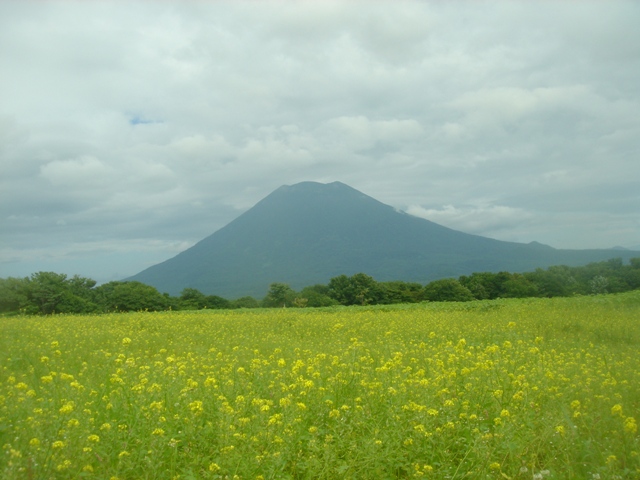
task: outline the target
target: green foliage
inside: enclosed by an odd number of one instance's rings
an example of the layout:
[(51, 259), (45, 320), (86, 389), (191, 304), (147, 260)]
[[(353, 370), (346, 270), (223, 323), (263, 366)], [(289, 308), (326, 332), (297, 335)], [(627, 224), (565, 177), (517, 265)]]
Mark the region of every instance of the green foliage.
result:
[(98, 287), (98, 293), (103, 299), (103, 306), (106, 311), (158, 311), (167, 309), (169, 305), (168, 298), (159, 293), (155, 288), (136, 281), (124, 282), (113, 281)]
[(282, 283), (272, 283), (269, 287), (269, 291), (263, 301), (263, 305), (266, 307), (281, 307), (291, 306), (296, 297), (296, 293), (292, 290), (288, 284)]
[(329, 307), (335, 305), (383, 305), (427, 301), (446, 301), (491, 300), (499, 298), (558, 297), (624, 292), (640, 288), (640, 258), (633, 258), (627, 266), (619, 259), (593, 263), (582, 267), (556, 266), (525, 273), (494, 272), (477, 272), (454, 279), (440, 279), (423, 286), (419, 283), (399, 281), (378, 282), (368, 274), (342, 275), (331, 278), (327, 285), (319, 284), (307, 287), (296, 293), (287, 283), (271, 283), (267, 296), (260, 303), (250, 295), (231, 301), (216, 295), (206, 295), (195, 288), (184, 288), (179, 297), (160, 294), (155, 288), (136, 281), (122, 282), (114, 281), (97, 287), (94, 280), (78, 276), (70, 277), (52, 272), (38, 272), (27, 278), (14, 278), (0, 279), (0, 313), (52, 314), (57, 313), (94, 313), (115, 311), (162, 310), (186, 310), (271, 307)]
[(194, 288), (185, 288), (181, 293), (179, 300), (180, 310), (196, 310), (204, 308), (206, 303), (206, 297), (203, 293), (198, 290)]
[(27, 294), (28, 286), (28, 279), (10, 278), (4, 279), (0, 279), (0, 313), (15, 312), (25, 309), (28, 303), (28, 298)]
[(29, 286), (27, 292), (27, 297), (29, 301), (28, 313), (35, 313), (50, 314), (56, 312), (56, 308), (62, 301), (65, 294), (68, 290), (66, 283), (66, 275), (52, 272), (39, 272), (32, 275), (29, 280)]
[(230, 308), (234, 309), (247, 308), (257, 308), (260, 306), (258, 301), (254, 298), (250, 296), (244, 296), (230, 302)]
[(358, 273), (350, 277), (343, 275), (332, 278), (329, 283), (329, 296), (343, 305), (363, 305), (379, 303), (382, 296), (382, 291), (375, 280), (370, 276), (363, 273)]
[(231, 308), (231, 304), (228, 300), (216, 295), (209, 295), (207, 296), (195, 288), (185, 288), (178, 299), (177, 306), (179, 310), (198, 310), (206, 308), (209, 309), (222, 309)]
[(205, 297), (205, 302), (204, 307), (210, 309), (225, 309), (230, 308), (231, 302), (226, 299), (216, 295), (210, 295)]
[(76, 313), (95, 312), (98, 308), (94, 301), (94, 295), (93, 288), (97, 282), (77, 275), (68, 280), (67, 275), (51, 272), (37, 272), (27, 279), (13, 284), (17, 286), (14, 292), (19, 300), (21, 310), (31, 314)]
[(306, 307), (326, 307), (335, 305), (339, 305), (337, 301), (329, 296), (329, 286), (319, 284), (314, 286), (306, 287), (300, 291), (299, 297), (307, 300)]
[(379, 286), (381, 293), (380, 303), (385, 304), (415, 303), (420, 301), (421, 292), (424, 287), (420, 284), (415, 282), (393, 281), (387, 282), (380, 282)]
[(424, 289), (422, 295), (424, 300), (440, 302), (453, 301), (462, 302), (474, 300), (473, 294), (456, 279), (442, 279), (429, 283)]
[(526, 276), (519, 274), (510, 274), (510, 278), (504, 281), (502, 285), (502, 297), (507, 298), (520, 298), (535, 297), (539, 296), (539, 290), (537, 285), (531, 281)]

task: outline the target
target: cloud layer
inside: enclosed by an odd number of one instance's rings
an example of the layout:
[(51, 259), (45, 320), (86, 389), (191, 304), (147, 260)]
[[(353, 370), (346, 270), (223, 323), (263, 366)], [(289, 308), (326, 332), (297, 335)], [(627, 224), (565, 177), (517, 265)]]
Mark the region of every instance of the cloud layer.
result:
[(292, 2), (32, 2), (5, 1), (0, 4), (0, 169), (0, 277), (47, 269), (83, 274), (101, 280), (129, 275), (169, 257), (220, 228), (277, 187), (305, 180), (342, 181), (384, 202), (452, 228), (506, 240), (544, 242), (560, 248), (593, 248), (640, 245), (640, 115), (640, 5), (636, 2)]

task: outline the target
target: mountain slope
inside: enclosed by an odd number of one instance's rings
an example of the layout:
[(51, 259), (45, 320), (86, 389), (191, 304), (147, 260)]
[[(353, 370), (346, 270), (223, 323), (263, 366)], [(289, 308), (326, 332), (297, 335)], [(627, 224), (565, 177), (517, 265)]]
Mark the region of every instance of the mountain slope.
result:
[(291, 186), (282, 186), (226, 226), (175, 257), (145, 270), (130, 278), (155, 286), (161, 291), (176, 295), (185, 287), (193, 287), (205, 293), (231, 298), (247, 295), (263, 297), (271, 282), (286, 282), (296, 289), (317, 283), (327, 283), (330, 278), (342, 274), (367, 273), (379, 281), (401, 280), (425, 283), (435, 279), (483, 271), (523, 271), (560, 264), (575, 266), (616, 257), (631, 258), (639, 253), (611, 250), (558, 250), (538, 243), (524, 244), (500, 241), (460, 232), (396, 210), (340, 182), (325, 184), (305, 182)]

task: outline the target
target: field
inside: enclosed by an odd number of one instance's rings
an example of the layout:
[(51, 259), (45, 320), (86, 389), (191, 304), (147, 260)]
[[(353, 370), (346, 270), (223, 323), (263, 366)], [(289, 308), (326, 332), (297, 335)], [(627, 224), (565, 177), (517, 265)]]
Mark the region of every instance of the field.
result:
[(141, 313), (92, 316), (0, 317), (0, 477), (4, 479), (94, 478), (105, 479), (386, 479), (419, 477), (437, 479), (640, 479), (640, 440), (637, 423), (640, 418), (640, 291), (620, 295), (383, 307)]

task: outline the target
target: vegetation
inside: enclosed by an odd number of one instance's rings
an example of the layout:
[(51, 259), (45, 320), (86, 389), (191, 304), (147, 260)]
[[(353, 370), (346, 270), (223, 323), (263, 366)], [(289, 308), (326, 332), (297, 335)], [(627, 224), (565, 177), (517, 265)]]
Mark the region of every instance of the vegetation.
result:
[(610, 293), (619, 293), (640, 288), (640, 258), (632, 258), (627, 266), (619, 258), (579, 267), (557, 266), (526, 273), (483, 272), (452, 279), (439, 279), (424, 286), (418, 283), (398, 281), (378, 282), (362, 272), (351, 276), (343, 275), (332, 278), (327, 285), (313, 285), (296, 292), (286, 283), (272, 283), (265, 298), (259, 301), (251, 297), (228, 300), (216, 295), (206, 295), (194, 288), (184, 288), (178, 298), (159, 293), (155, 288), (136, 281), (112, 282), (98, 286), (94, 280), (76, 276), (68, 279), (66, 275), (49, 272), (40, 272), (23, 279), (12, 278), (0, 279), (0, 313), (50, 314), (55, 313), (83, 313), (178, 310), (219, 309), (270, 307), (315, 307), (409, 303), (428, 301), (457, 301), (488, 300), (500, 298), (557, 297)]
[(30, 478), (277, 479), (391, 478), (637, 479), (640, 474), (640, 440), (637, 423), (640, 410), (640, 291), (622, 294), (546, 299), (518, 299), (388, 306), (119, 313), (99, 315), (14, 316), (0, 320), (0, 477), (9, 480)]

